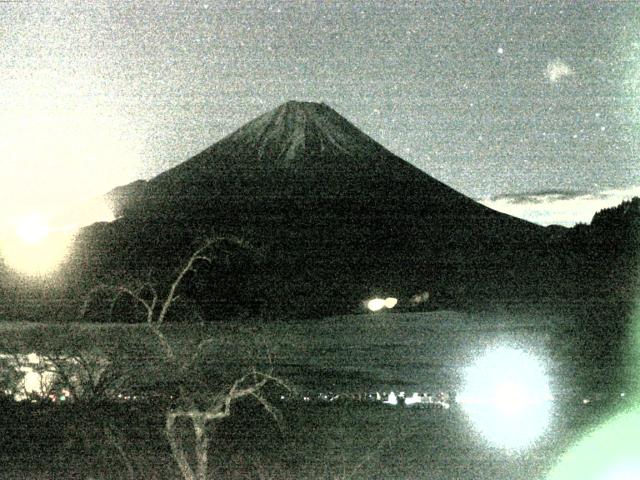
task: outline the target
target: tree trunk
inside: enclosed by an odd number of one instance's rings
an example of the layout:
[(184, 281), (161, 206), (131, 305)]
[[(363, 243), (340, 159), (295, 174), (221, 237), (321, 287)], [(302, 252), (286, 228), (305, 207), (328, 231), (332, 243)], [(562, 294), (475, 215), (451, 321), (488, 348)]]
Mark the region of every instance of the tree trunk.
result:
[(192, 417), (195, 434), (196, 443), (195, 447), (196, 459), (197, 463), (196, 470), (196, 474), (197, 480), (207, 480), (208, 460), (208, 445), (209, 439), (206, 430), (206, 421), (203, 414)]
[(177, 463), (184, 480), (197, 480), (195, 475), (190, 465), (177, 435), (175, 425), (176, 419), (178, 418), (174, 413), (168, 412), (166, 416), (166, 432), (170, 445), (173, 457)]

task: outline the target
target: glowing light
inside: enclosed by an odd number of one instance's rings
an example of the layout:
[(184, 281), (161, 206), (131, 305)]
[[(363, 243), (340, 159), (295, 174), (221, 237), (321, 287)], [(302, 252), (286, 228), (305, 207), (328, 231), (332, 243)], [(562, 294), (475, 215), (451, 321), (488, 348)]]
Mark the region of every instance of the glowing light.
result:
[(23, 241), (29, 244), (37, 244), (49, 235), (49, 227), (44, 219), (38, 215), (30, 215), (19, 220), (16, 228), (16, 232)]
[(115, 219), (111, 206), (102, 200), (98, 199), (82, 203), (74, 208), (62, 209), (54, 213), (50, 212), (46, 217), (40, 214), (28, 214), (11, 219), (0, 234), (0, 254), (10, 267), (19, 272), (31, 276), (42, 276), (50, 273), (63, 262), (68, 253), (76, 231), (80, 228), (93, 223), (103, 221), (111, 221)]
[(429, 300), (430, 293), (427, 291), (416, 294), (410, 300), (411, 304), (418, 305), (424, 303)]
[(562, 79), (562, 78), (570, 76), (574, 74), (574, 72), (571, 67), (561, 60), (555, 60), (547, 65), (545, 75), (550, 82), (555, 83)]
[(30, 276), (40, 276), (48, 274), (57, 267), (67, 254), (72, 238), (71, 232), (61, 231), (51, 228), (43, 217), (39, 215), (22, 216), (11, 222), (14, 226), (6, 228), (0, 236), (0, 253), (2, 257), (11, 268), (17, 271)]
[(398, 299), (393, 297), (389, 297), (384, 300), (384, 307), (388, 309), (392, 309), (393, 308), (397, 305), (398, 301)]
[(367, 303), (367, 307), (369, 310), (374, 312), (382, 310), (385, 306), (385, 299), (376, 298), (375, 299), (369, 300)]
[(547, 377), (540, 361), (533, 356), (515, 348), (499, 348), (488, 351), (466, 370), (464, 390), (457, 399), (476, 428), (490, 443), (501, 448), (517, 450), (527, 447), (543, 434), (547, 429), (551, 416), (550, 392)]
[(14, 394), (14, 400), (19, 401), (24, 400), (33, 395), (42, 397), (46, 394), (56, 378), (56, 374), (51, 370), (42, 370), (38, 368), (40, 363), (43, 359), (34, 352), (21, 359), (24, 363), (17, 367), (17, 370), (25, 374), (17, 387), (17, 390)]
[(384, 299), (380, 298), (375, 298), (370, 300), (366, 302), (366, 305), (369, 310), (373, 312), (379, 311), (385, 308), (390, 309), (394, 308), (398, 304), (398, 299), (393, 297), (388, 297)]
[(393, 405), (395, 405), (394, 406), (398, 404), (398, 400), (396, 395), (393, 391), (389, 393), (387, 400), (383, 401), (384, 404)]

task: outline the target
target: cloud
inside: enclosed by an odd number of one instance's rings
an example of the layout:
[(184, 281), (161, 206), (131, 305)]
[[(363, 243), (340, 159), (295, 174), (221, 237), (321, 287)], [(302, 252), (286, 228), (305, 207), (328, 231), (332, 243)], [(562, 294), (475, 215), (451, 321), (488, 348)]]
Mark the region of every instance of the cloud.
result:
[(553, 190), (507, 194), (479, 200), (483, 205), (498, 211), (543, 225), (550, 225), (554, 224), (567, 226), (571, 226), (577, 223), (590, 223), (594, 214), (600, 210), (618, 205), (623, 201), (635, 196), (640, 197), (640, 186), (628, 187), (630, 188), (590, 192), (567, 190)]
[(551, 200), (568, 200), (587, 195), (589, 194), (587, 192), (572, 190), (560, 190), (554, 189), (535, 192), (519, 193), (507, 194), (491, 197), (491, 201), (499, 202), (500, 201), (516, 205), (519, 204), (526, 204), (535, 203), (539, 204), (547, 202)]
[(572, 68), (562, 60), (554, 60), (547, 65), (545, 73), (546, 77), (550, 82), (555, 83), (559, 81), (563, 78), (575, 74)]

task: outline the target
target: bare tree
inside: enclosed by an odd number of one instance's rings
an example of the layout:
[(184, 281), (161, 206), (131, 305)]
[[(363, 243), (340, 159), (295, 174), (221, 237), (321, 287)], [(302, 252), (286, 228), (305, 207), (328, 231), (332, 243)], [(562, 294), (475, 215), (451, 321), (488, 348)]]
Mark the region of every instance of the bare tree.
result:
[[(206, 395), (204, 400), (184, 383), (180, 385), (178, 406), (171, 407), (166, 411), (165, 433), (169, 442), (172, 454), (185, 480), (206, 480), (208, 473), (208, 456), (210, 437), (208, 426), (209, 422), (218, 422), (230, 416), (233, 404), (245, 397), (252, 398), (259, 402), (277, 422), (280, 418), (279, 412), (261, 392), (268, 383), (278, 384), (288, 389), (285, 383), (268, 373), (254, 370), (238, 379), (222, 394)], [(195, 272), (197, 263), (204, 262), (211, 264), (217, 259), (220, 252), (225, 252), (225, 245), (232, 245), (243, 248), (250, 248), (245, 242), (235, 237), (223, 237), (218, 236), (206, 239), (190, 256), (184, 263), (169, 286), (165, 295), (161, 296), (155, 286), (149, 281), (137, 281), (116, 285), (100, 284), (92, 289), (87, 296), (82, 309), (82, 316), (86, 312), (94, 296), (100, 292), (105, 292), (110, 295), (110, 309), (111, 315), (118, 299), (126, 295), (143, 309), (146, 324), (158, 340), (168, 365), (178, 373), (178, 378), (187, 379), (205, 352), (205, 349), (213, 343), (213, 338), (204, 339), (192, 350), (185, 355), (179, 355), (162, 330), (172, 306), (180, 299), (179, 290), (189, 272)], [(190, 421), (195, 437), (195, 468), (189, 463), (188, 456), (177, 432), (177, 423), (181, 418)]]
[(110, 296), (110, 314), (112, 315), (116, 304), (121, 297), (128, 297), (143, 310), (147, 325), (159, 341), (166, 357), (172, 361), (176, 360), (175, 351), (167, 340), (161, 328), (165, 323), (170, 310), (181, 298), (178, 292), (188, 274), (196, 271), (196, 263), (201, 262), (212, 264), (216, 259), (220, 259), (220, 253), (228, 253), (226, 247), (231, 245), (246, 249), (252, 248), (244, 240), (232, 236), (216, 236), (207, 238), (193, 252), (178, 271), (163, 298), (154, 284), (149, 280), (142, 281), (135, 279), (116, 284), (102, 283), (91, 289), (86, 296), (81, 311), (81, 317), (84, 317), (96, 295), (100, 293), (105, 293)]
[[(280, 419), (280, 413), (261, 392), (264, 386), (271, 382), (282, 386), (288, 389), (289, 387), (279, 379), (268, 374), (255, 370), (235, 381), (231, 387), (222, 395), (213, 396), (207, 408), (201, 408), (192, 404), (188, 407), (171, 409), (167, 412), (165, 430), (173, 455), (185, 480), (206, 480), (208, 476), (208, 451), (211, 438), (207, 427), (209, 422), (219, 422), (230, 416), (233, 404), (242, 398), (251, 397), (257, 400), (278, 423)], [(195, 434), (195, 454), (196, 462), (195, 469), (190, 465), (176, 429), (176, 422), (180, 419), (190, 420)]]

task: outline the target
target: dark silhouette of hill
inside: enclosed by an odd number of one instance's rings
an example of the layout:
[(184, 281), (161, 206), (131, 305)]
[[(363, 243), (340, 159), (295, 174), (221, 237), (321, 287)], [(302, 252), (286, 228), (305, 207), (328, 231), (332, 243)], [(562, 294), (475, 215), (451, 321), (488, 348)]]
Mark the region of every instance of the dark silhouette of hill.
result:
[(103, 196), (107, 204), (111, 206), (113, 213), (116, 218), (122, 217), (127, 206), (127, 205), (132, 204), (139, 200), (143, 193), (147, 182), (144, 180), (138, 180), (123, 186), (118, 186)]
[(633, 297), (636, 283), (640, 257), (640, 198), (637, 197), (623, 202), (618, 206), (602, 210), (596, 213), (589, 225), (580, 224), (568, 230), (561, 240), (561, 244), (571, 258), (581, 259), (570, 266), (575, 276), (583, 278), (584, 295), (587, 295), (589, 290), (602, 294), (606, 294), (616, 297), (626, 299)]
[(580, 224), (570, 229), (557, 241), (556, 248), (566, 260), (560, 274), (566, 285), (573, 285), (574, 290), (568, 299), (583, 308), (583, 315), (578, 315), (572, 334), (576, 345), (579, 358), (588, 359), (591, 366), (593, 383), (601, 390), (612, 388), (618, 380), (629, 381), (625, 376), (629, 373), (623, 366), (628, 365), (637, 346), (635, 319), (637, 315), (638, 296), (640, 292), (640, 206), (640, 198), (633, 198), (617, 206), (597, 212), (589, 225)]
[[(251, 242), (259, 253), (252, 263), (244, 260), (244, 271), (214, 271), (221, 280), (202, 291), (232, 290), (226, 287), (233, 282), (238, 290), (227, 303), (252, 303), (307, 315), (321, 315), (355, 310), (371, 295), (409, 296), (419, 291), (430, 291), (432, 305), (458, 305), (540, 294), (538, 286), (551, 267), (548, 250), (549, 229), (488, 209), (433, 178), (382, 147), (327, 105), (303, 102), (288, 102), (250, 122), (192, 158), (146, 182), (136, 182), (110, 193), (117, 200), (119, 220), (85, 229), (79, 241), (72, 269), (85, 271), (84, 282), (119, 270), (142, 274), (150, 269), (165, 277), (198, 236), (212, 230), (236, 234)], [(213, 303), (214, 294), (195, 293)]]

